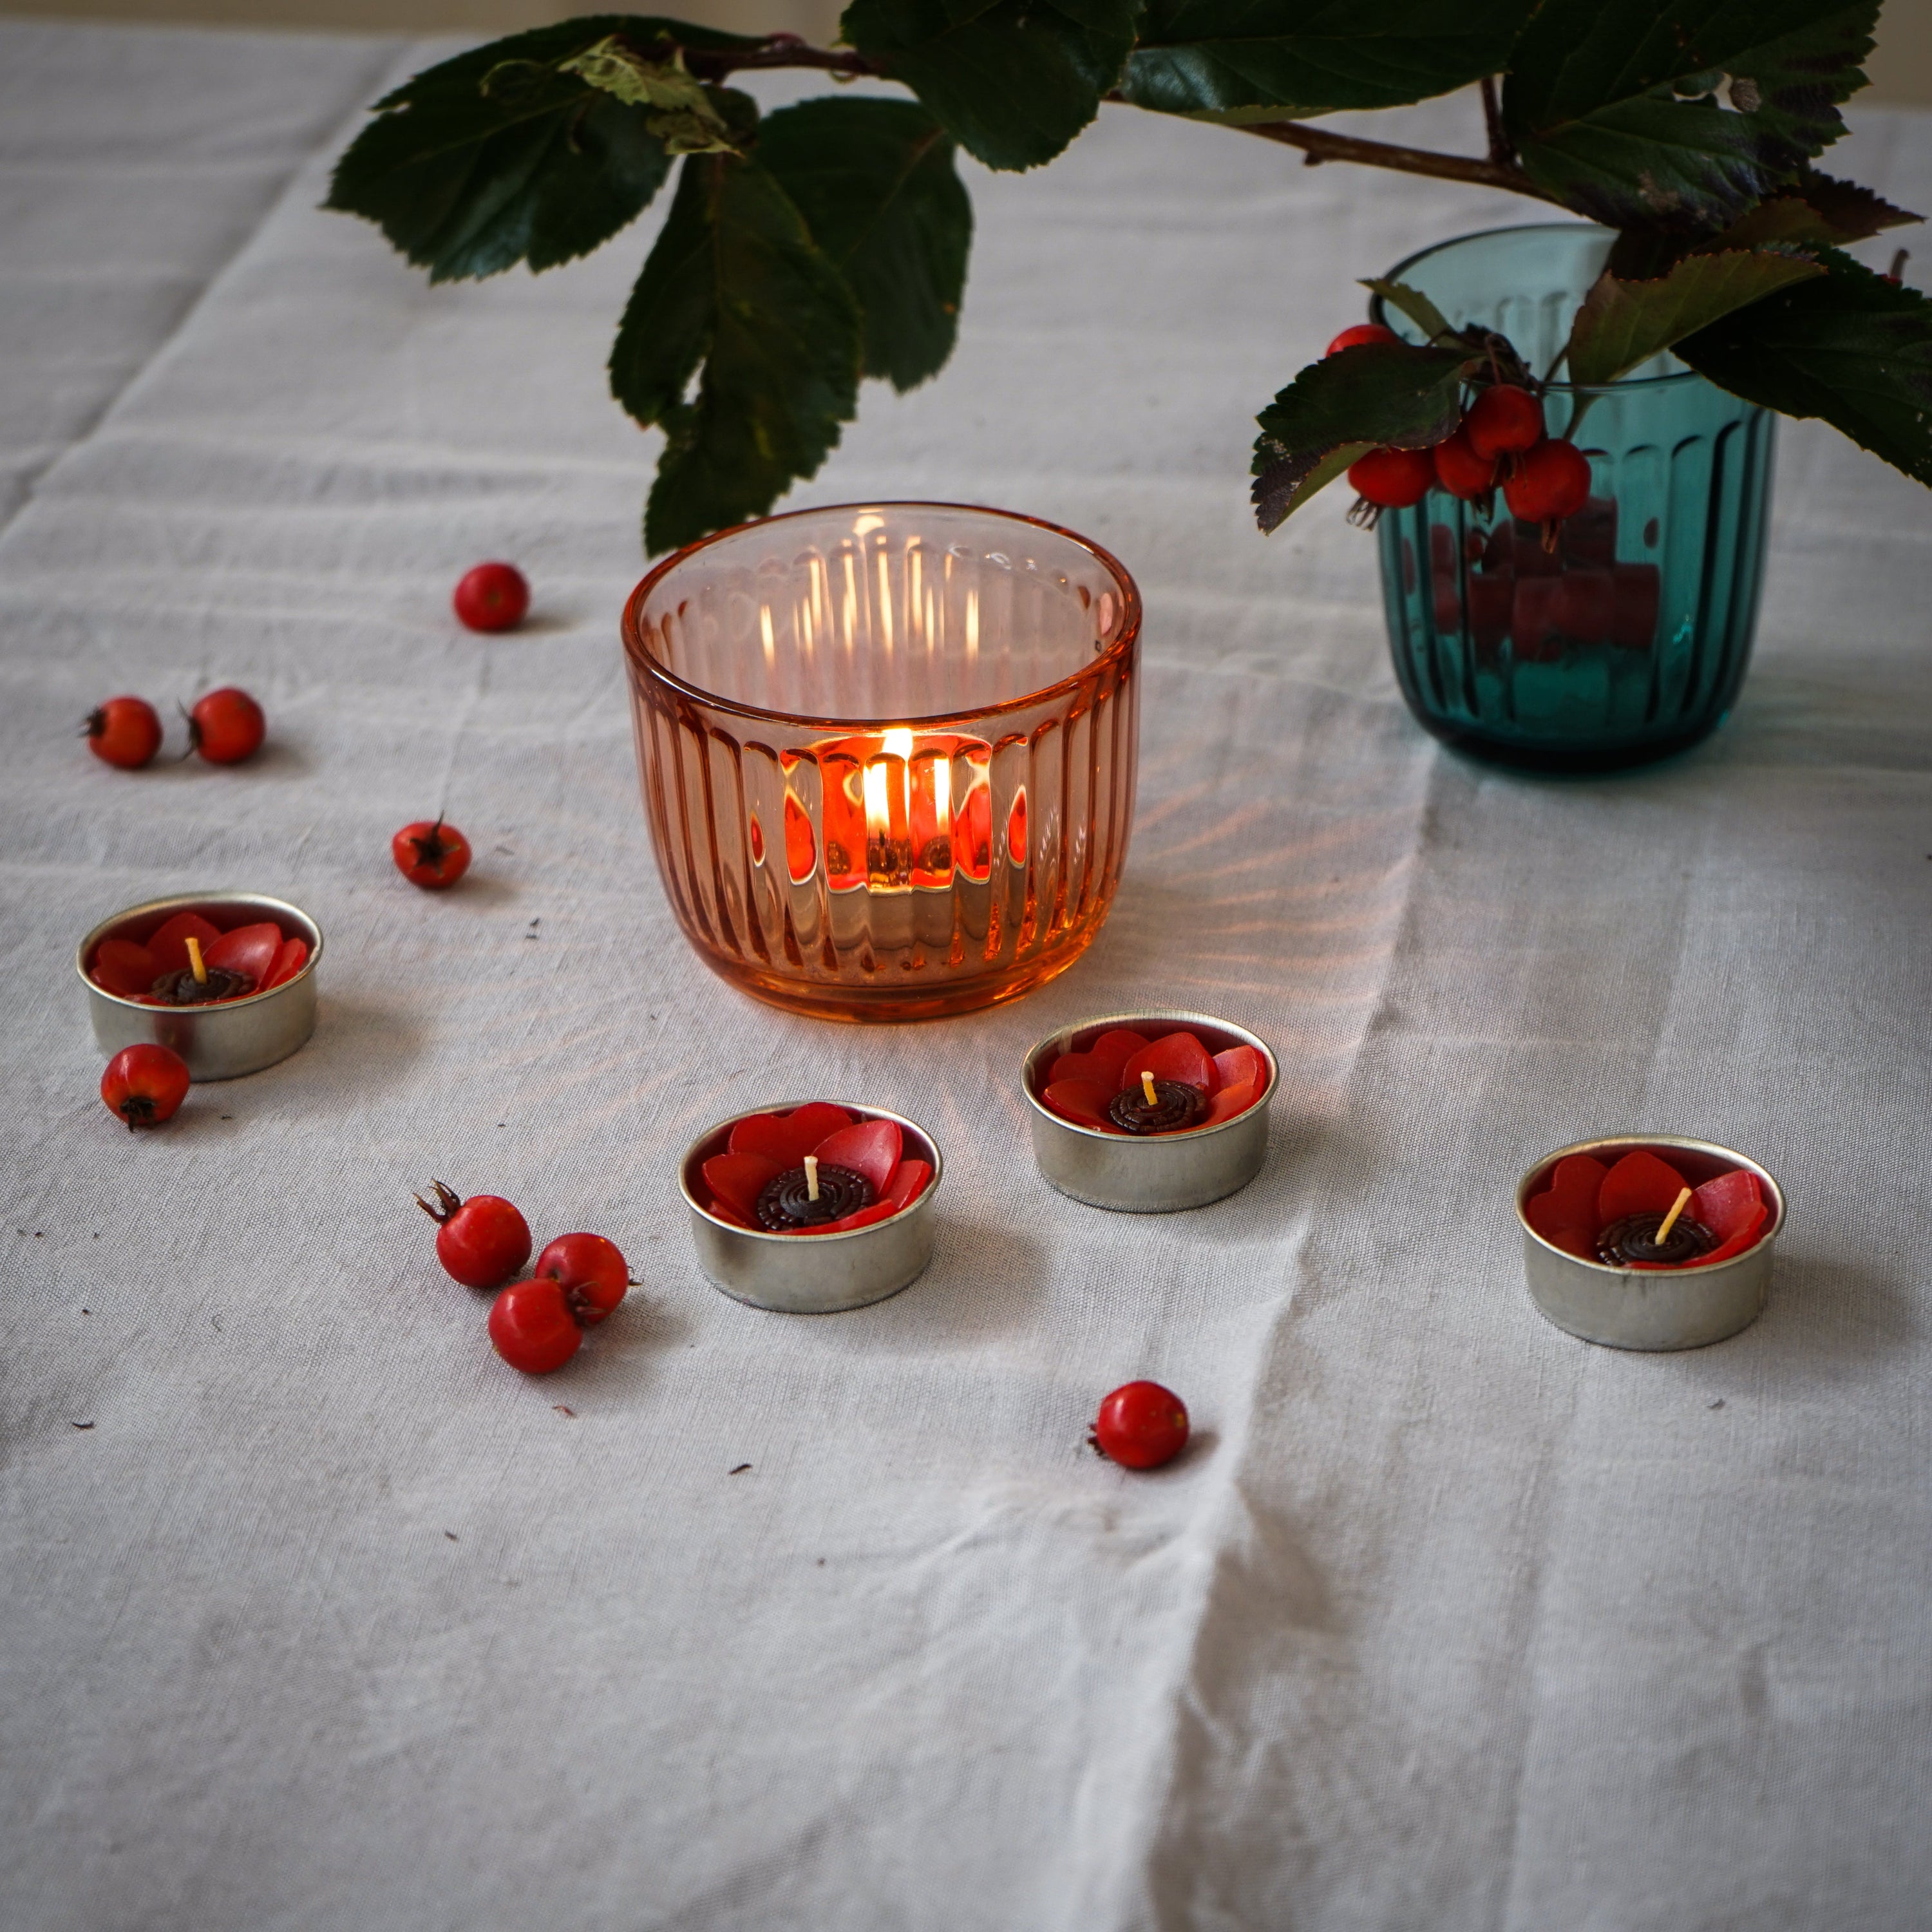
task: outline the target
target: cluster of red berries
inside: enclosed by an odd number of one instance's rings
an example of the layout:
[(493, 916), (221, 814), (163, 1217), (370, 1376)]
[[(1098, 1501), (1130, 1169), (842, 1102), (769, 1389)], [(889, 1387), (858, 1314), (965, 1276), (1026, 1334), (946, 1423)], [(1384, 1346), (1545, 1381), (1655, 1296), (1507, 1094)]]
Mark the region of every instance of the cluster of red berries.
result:
[(586, 1330), (602, 1322), (620, 1306), (632, 1283), (622, 1252), (607, 1238), (584, 1232), (566, 1234), (550, 1242), (539, 1257), (532, 1279), (512, 1280), (532, 1253), (532, 1240), (526, 1221), (514, 1205), (501, 1197), (476, 1195), (465, 1200), (439, 1180), (432, 1184), (435, 1204), (416, 1196), (418, 1204), (438, 1225), (436, 1251), (445, 1271), (464, 1286), (498, 1293), (488, 1317), (488, 1334), (496, 1352), (512, 1366), (529, 1375), (547, 1374), (560, 1368), (577, 1353)]
[[(188, 724), (188, 754), (196, 752), (212, 764), (232, 764), (246, 760), (259, 748), (266, 734), (266, 721), (262, 710), (250, 695), (237, 688), (228, 687), (210, 692), (182, 713)], [(123, 694), (110, 698), (94, 709), (83, 722), (82, 733), (95, 756), (118, 768), (136, 770), (152, 762), (163, 741), (163, 726), (155, 709), (141, 697)]]
[[(1553, 526), (1581, 509), (1590, 494), (1589, 461), (1572, 442), (1546, 435), (1540, 398), (1520, 385), (1498, 382), (1478, 390), (1453, 434), (1429, 448), (1376, 448), (1348, 470), (1348, 482), (1373, 510), (1408, 508), (1436, 487), (1466, 501), (1489, 498), (1499, 486), (1512, 515), (1522, 522)], [(1342, 332), (1328, 346), (1327, 356), (1366, 343), (1397, 341), (1395, 332), (1379, 324), (1361, 324)]]

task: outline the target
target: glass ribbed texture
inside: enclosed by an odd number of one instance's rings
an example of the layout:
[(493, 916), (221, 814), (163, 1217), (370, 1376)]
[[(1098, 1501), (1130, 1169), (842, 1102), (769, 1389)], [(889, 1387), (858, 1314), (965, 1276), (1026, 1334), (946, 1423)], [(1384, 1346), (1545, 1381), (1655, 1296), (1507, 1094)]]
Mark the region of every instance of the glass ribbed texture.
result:
[[(1591, 461), (1593, 493), (1584, 510), (1563, 526), (1555, 553), (1544, 550), (1538, 527), (1513, 522), (1498, 492), (1490, 516), (1438, 490), (1408, 511), (1384, 512), (1378, 526), (1384, 599), (1396, 674), (1406, 700), (1424, 726), (1458, 748), (1497, 761), (1550, 770), (1589, 771), (1644, 763), (1689, 746), (1717, 728), (1733, 703), (1748, 663), (1763, 568), (1775, 418), (1726, 394), (1666, 354), (1610, 386), (1588, 389), (1553, 384), (1545, 400), (1548, 431), (1572, 436)], [(1497, 231), (1444, 244), (1406, 260), (1390, 274), (1430, 295), (1452, 325), (1480, 324), (1506, 334), (1534, 369), (1548, 370), (1568, 338), (1571, 318), (1608, 254), (1609, 230), (1566, 223)], [(1411, 340), (1420, 332), (1377, 302), (1372, 313)]]
[(1070, 965), (1098, 932), (1117, 887), (1132, 825), (1137, 746), (1138, 592), (1116, 561), (1073, 535), (1024, 518), (957, 506), (891, 503), (800, 512), (748, 526), (680, 552), (638, 586), (623, 620), (644, 807), (667, 892), (686, 935), (715, 970), (758, 996), (824, 1017), (903, 1020), (961, 1012), (1018, 995)]

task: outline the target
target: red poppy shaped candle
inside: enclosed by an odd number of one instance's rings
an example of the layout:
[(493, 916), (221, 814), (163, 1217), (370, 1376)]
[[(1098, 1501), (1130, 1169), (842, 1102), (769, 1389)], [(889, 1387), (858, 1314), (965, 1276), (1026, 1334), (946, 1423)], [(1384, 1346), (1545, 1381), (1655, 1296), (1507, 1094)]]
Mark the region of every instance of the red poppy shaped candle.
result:
[(1275, 1055), (1256, 1035), (1212, 1016), (1176, 1012), (1123, 1016), (1091, 1021), (1038, 1043), (1022, 1065), (1022, 1087), (1030, 1106), (1035, 1154), (1042, 1176), (1059, 1190), (1086, 1203), (1124, 1211), (1169, 1211), (1205, 1204), (1240, 1189), (1258, 1172), (1266, 1151), (1267, 1109), (1280, 1078)]
[(1577, 1144), (1546, 1156), (1525, 1176), (1516, 1192), (1529, 1291), (1540, 1311), (1570, 1334), (1612, 1346), (1656, 1350), (1703, 1346), (1736, 1334), (1761, 1312), (1768, 1292), (1772, 1243), (1784, 1222), (1784, 1200), (1778, 1185), (1757, 1162), (1713, 1144), (1675, 1136), (1628, 1136)]
[(814, 1100), (741, 1115), (710, 1129), (688, 1149), (680, 1175), (700, 1264), (712, 1282), (739, 1300), (781, 1312), (820, 1312), (863, 1306), (904, 1288), (924, 1269), (932, 1251), (932, 1203), (944, 1165), (932, 1138), (911, 1121), (881, 1111)]
[(76, 968), (85, 986), (96, 1041), (108, 1053), (143, 1042), (164, 1046), (182, 1056), (195, 1080), (224, 1078), (258, 1070), (294, 1052), (312, 1032), (316, 1016), (316, 970), (322, 947), (321, 929), (308, 914), (283, 902), (256, 894), (189, 895), (128, 908), (92, 929), (76, 949)]

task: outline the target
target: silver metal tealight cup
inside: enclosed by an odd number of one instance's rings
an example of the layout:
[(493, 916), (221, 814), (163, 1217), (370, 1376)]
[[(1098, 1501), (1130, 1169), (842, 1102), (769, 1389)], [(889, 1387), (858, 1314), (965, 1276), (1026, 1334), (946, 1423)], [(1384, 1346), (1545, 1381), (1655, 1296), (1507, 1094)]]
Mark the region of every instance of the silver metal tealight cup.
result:
[[(75, 956), (76, 969), (86, 990), (94, 1036), (102, 1052), (110, 1055), (131, 1045), (152, 1042), (180, 1054), (195, 1082), (226, 1079), (262, 1070), (292, 1054), (310, 1037), (316, 1018), (317, 970), (323, 950), (322, 932), (314, 920), (296, 906), (262, 894), (230, 891), (182, 895), (132, 906), (100, 922), (81, 940)], [(148, 1006), (106, 991), (92, 979), (87, 969), (98, 946), (106, 940), (124, 938), (142, 944), (170, 918), (182, 912), (196, 912), (226, 931), (256, 921), (273, 921), (288, 938), (304, 939), (309, 950), (302, 970), (283, 985), (239, 998), (202, 1006)]]
[[(1022, 1088), (1029, 1106), (1034, 1150), (1040, 1174), (1057, 1190), (1085, 1204), (1125, 1212), (1169, 1212), (1203, 1206), (1240, 1190), (1258, 1174), (1266, 1153), (1268, 1108), (1280, 1078), (1277, 1058), (1262, 1040), (1239, 1026), (1210, 1016), (1181, 1011), (1108, 1015), (1058, 1030), (1034, 1046), (1022, 1065)], [(1210, 1054), (1240, 1045), (1258, 1050), (1267, 1070), (1266, 1084), (1254, 1104), (1229, 1120), (1183, 1132), (1144, 1136), (1108, 1133), (1064, 1119), (1047, 1107), (1041, 1096), (1052, 1063), (1076, 1040), (1114, 1029), (1193, 1032)]]
[[(1515, 1202), (1523, 1234), (1526, 1276), (1530, 1297), (1540, 1312), (1564, 1331), (1587, 1341), (1625, 1349), (1657, 1352), (1697, 1348), (1724, 1340), (1750, 1325), (1768, 1303), (1774, 1241), (1784, 1225), (1787, 1208), (1783, 1190), (1762, 1166), (1744, 1155), (1707, 1141), (1669, 1135), (1629, 1135), (1600, 1138), (1559, 1148), (1538, 1162), (1518, 1183)], [(1551, 1244), (1532, 1228), (1524, 1210), (1532, 1196), (1544, 1190), (1558, 1162), (1573, 1155), (1590, 1155), (1608, 1166), (1638, 1150), (1648, 1151), (1678, 1166), (1694, 1186), (1734, 1168), (1755, 1174), (1770, 1211), (1758, 1240), (1731, 1259), (1708, 1268), (1634, 1269), (1582, 1259)]]
[(680, 1165), (680, 1181), (700, 1265), (712, 1284), (734, 1298), (762, 1309), (782, 1312), (823, 1313), (858, 1309), (888, 1298), (912, 1284), (931, 1261), (935, 1233), (934, 1207), (944, 1166), (937, 1143), (918, 1124), (888, 1111), (835, 1101), (860, 1121), (890, 1120), (902, 1130), (902, 1157), (926, 1160), (933, 1171), (925, 1190), (900, 1213), (866, 1227), (826, 1235), (790, 1234), (743, 1228), (715, 1216), (703, 1205), (702, 1162), (724, 1151), (730, 1129), (749, 1114), (790, 1112), (808, 1102), (790, 1100), (741, 1112), (709, 1128), (689, 1145)]

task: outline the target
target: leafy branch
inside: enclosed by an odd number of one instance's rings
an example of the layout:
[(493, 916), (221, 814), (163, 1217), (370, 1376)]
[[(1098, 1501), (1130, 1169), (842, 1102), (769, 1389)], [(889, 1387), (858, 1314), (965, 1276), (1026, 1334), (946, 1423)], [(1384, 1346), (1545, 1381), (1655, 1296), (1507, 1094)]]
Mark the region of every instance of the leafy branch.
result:
[[(338, 164), (327, 205), (369, 218), (433, 280), (553, 267), (601, 246), (638, 215), (679, 170), (670, 212), (637, 280), (610, 360), (613, 392), (629, 412), (667, 437), (645, 523), (653, 551), (761, 512), (824, 460), (854, 412), (862, 376), (909, 388), (944, 366), (956, 336), (972, 225), (958, 152), (998, 170), (1024, 170), (1054, 159), (1109, 102), (1212, 122), (1300, 150), (1307, 166), (1342, 161), (1497, 188), (1606, 224), (1618, 232), (1565, 351), (1576, 380), (1604, 382), (1670, 349), (1724, 386), (1790, 413), (1818, 414), (1924, 481), (1932, 314), (1924, 300), (1851, 262), (1843, 245), (1916, 218), (1814, 166), (1844, 128), (1839, 106), (1859, 86), (1879, 0), (854, 0), (835, 48), (791, 34), (731, 35), (654, 16), (591, 16), (514, 35), (428, 69), (385, 98)], [(1471, 377), (1468, 333), (1444, 326), (1399, 355), (1348, 355), (1301, 373), (1263, 415), (1257, 506), (1270, 527), (1366, 448), (1438, 430)], [(1471, 86), (1480, 91), (1482, 152), (1442, 154), (1315, 125), (1328, 112), (1395, 106)], [(784, 68), (896, 84), (912, 98), (833, 94), (765, 116), (731, 78)]]

